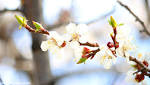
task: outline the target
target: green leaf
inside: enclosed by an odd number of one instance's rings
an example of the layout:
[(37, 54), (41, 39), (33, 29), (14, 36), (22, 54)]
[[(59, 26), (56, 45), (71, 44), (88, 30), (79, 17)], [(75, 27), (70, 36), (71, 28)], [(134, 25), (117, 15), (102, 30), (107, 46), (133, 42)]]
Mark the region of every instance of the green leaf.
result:
[(15, 17), (20, 25), (24, 25), (27, 24), (27, 21), (25, 17), (23, 17), (15, 15)]
[(21, 27), (26, 25), (27, 23), (27, 21), (25, 17), (23, 17), (15, 15), (15, 17), (20, 25), (19, 28), (20, 30), (21, 28)]
[(135, 65), (131, 64), (131, 67), (135, 68), (136, 69), (137, 69), (137, 65)]
[(109, 19), (108, 21), (111, 26), (112, 26), (112, 23)]
[(80, 58), (80, 60), (76, 63), (79, 64), (84, 63), (87, 59), (88, 58)]
[(117, 25), (119, 26), (123, 26), (125, 24), (121, 23), (119, 24)]
[(43, 26), (37, 22), (33, 21), (32, 21), (34, 26), (36, 27), (36, 32), (40, 30), (42, 27), (43, 29)]

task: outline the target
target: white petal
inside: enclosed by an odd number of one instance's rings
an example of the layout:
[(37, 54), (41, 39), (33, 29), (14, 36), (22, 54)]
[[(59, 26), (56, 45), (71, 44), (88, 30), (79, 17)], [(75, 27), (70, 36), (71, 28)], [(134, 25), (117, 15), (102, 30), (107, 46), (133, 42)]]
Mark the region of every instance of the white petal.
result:
[(48, 43), (46, 42), (48, 41), (42, 41), (41, 46), (42, 51), (47, 51), (49, 47)]

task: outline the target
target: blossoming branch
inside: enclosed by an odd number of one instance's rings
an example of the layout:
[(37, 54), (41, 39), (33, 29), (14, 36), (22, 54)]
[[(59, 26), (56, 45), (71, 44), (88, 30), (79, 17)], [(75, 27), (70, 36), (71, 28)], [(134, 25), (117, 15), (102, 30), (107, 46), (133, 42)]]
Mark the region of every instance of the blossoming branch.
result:
[(143, 56), (140, 54), (137, 55), (139, 56), (133, 57), (130, 53), (130, 52), (135, 50), (136, 46), (132, 43), (133, 38), (130, 34), (130, 30), (128, 29), (123, 29), (119, 27), (123, 25), (124, 24), (118, 24), (112, 16), (111, 15), (110, 20), (108, 20), (109, 23), (112, 28), (112, 33), (109, 34), (112, 40), (103, 45), (102, 44), (100, 45), (96, 42), (91, 41), (87, 36), (88, 34), (88, 29), (87, 31), (88, 26), (84, 24), (81, 24), (77, 25), (73, 23), (70, 23), (70, 24), (66, 26), (66, 31), (65, 33), (61, 35), (55, 31), (52, 31), (48, 32), (42, 25), (38, 23), (33, 21), (33, 25), (34, 25), (36, 29), (31, 28), (27, 23), (27, 20), (23, 17), (15, 15), (16, 18), (20, 25), (20, 27), (18, 28), (24, 27), (30, 32), (45, 34), (48, 38), (48, 40), (44, 41), (41, 43), (41, 47), (42, 51), (45, 51), (50, 50), (51, 53), (53, 53), (53, 55), (59, 55), (61, 51), (65, 50), (65, 48), (68, 48), (74, 50), (76, 58), (77, 64), (85, 63), (88, 59), (93, 59), (95, 56), (100, 57), (100, 63), (107, 69), (109, 69), (113, 63), (114, 64), (116, 62), (116, 58), (121, 57), (125, 58), (127, 62), (131, 65), (133, 69), (132, 69), (128, 72), (129, 76), (132, 76), (133, 81), (137, 82), (141, 82), (145, 79), (145, 75), (146, 76), (150, 77), (150, 70), (149, 68), (150, 60), (148, 60), (149, 56)]

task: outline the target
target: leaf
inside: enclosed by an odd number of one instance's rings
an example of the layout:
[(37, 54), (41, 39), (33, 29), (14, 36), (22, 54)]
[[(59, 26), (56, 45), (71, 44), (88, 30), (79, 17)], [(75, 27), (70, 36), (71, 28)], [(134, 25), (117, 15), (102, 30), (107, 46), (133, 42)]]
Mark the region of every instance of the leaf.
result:
[(87, 59), (88, 58), (80, 58), (80, 60), (76, 63), (79, 64), (84, 63)]
[(131, 67), (132, 67), (136, 69), (137, 69), (137, 65), (133, 65), (132, 63)]
[(125, 24), (121, 23), (119, 24), (117, 25), (119, 26), (123, 26)]
[(36, 27), (36, 32), (40, 30), (42, 27), (43, 29), (43, 26), (37, 22), (33, 21), (32, 21), (34, 26)]
[(15, 15), (15, 17), (17, 20), (19, 24), (23, 26), (27, 24), (27, 21), (25, 17), (23, 17)]
[(112, 23), (109, 19), (108, 21), (111, 26), (112, 26)]
[(23, 27), (26, 26), (27, 22), (27, 21), (25, 17), (17, 16), (16, 14), (15, 17), (20, 25), (19, 28), (20, 29), (21, 29), (23, 25)]

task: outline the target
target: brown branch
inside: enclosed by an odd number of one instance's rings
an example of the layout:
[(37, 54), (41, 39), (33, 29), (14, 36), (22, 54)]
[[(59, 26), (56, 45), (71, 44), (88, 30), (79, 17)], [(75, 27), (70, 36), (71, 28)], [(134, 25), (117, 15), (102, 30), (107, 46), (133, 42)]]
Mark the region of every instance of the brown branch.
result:
[(110, 35), (112, 39), (113, 43), (113, 46), (115, 49), (111, 49), (112, 47), (110, 46), (111, 42), (109, 42), (108, 41), (107, 46), (114, 56), (117, 57), (116, 54), (116, 50), (119, 46), (119, 42), (116, 41), (117, 32), (117, 28), (115, 27), (113, 27), (113, 31), (114, 35)]
[(141, 64), (143, 63), (137, 60), (138, 59), (131, 57), (133, 56), (129, 56), (129, 60), (134, 62), (138, 65), (139, 65), (141, 69), (140, 70), (138, 69), (139, 70), (134, 73), (136, 73), (141, 72), (145, 75), (149, 77), (150, 77), (150, 72), (149, 74), (150, 70), (150, 69), (145, 66), (143, 65), (145, 64)]
[(93, 49), (89, 55), (91, 58), (92, 60), (96, 54), (96, 53), (100, 51), (99, 47), (98, 49), (94, 50)]
[(126, 5), (119, 1), (117, 1), (120, 5), (129, 11), (131, 15), (132, 14), (135, 18), (137, 22), (138, 21), (144, 29), (140, 32), (144, 32), (148, 35), (150, 35), (150, 34), (144, 23), (132, 10)]
[(0, 13), (11, 12), (23, 12), (21, 10), (17, 8), (18, 9), (10, 10), (8, 9), (0, 10)]
[(45, 29), (37, 31), (28, 25), (25, 25), (27, 26), (23, 26), (30, 32), (37, 33), (49, 35), (49, 32), (46, 30)]
[(95, 47), (99, 47), (98, 43), (88, 43), (90, 42), (83, 43), (79, 42), (80, 45), (82, 46), (86, 46)]

